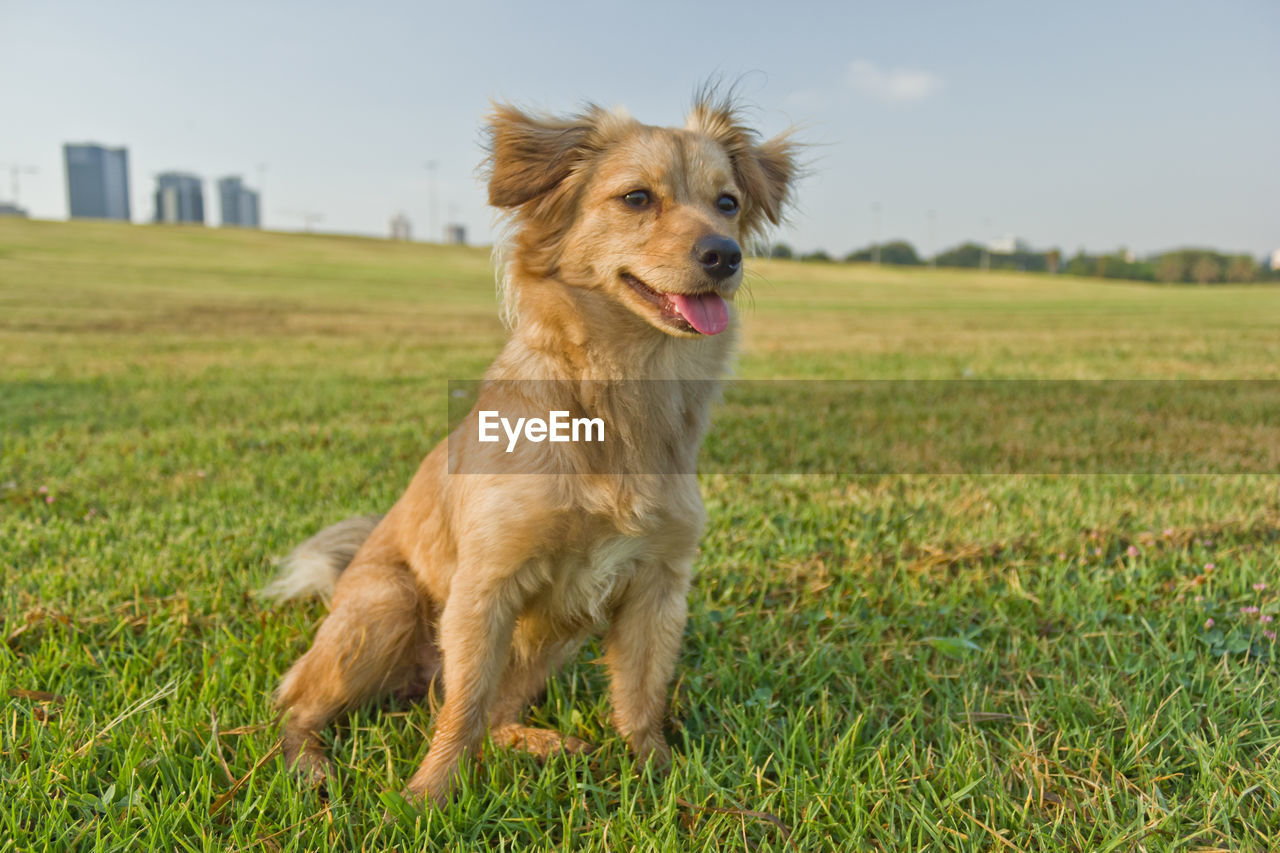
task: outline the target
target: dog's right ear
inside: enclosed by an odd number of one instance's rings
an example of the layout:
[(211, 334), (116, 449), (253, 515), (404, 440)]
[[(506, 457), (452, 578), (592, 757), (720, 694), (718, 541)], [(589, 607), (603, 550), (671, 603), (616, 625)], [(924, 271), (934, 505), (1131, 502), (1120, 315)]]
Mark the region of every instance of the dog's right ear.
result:
[(494, 104), (488, 123), (489, 145), (489, 203), (497, 207), (510, 208), (519, 207), (551, 191), (571, 175), (574, 167), (587, 154), (598, 111), (594, 106), (580, 115), (565, 119), (530, 115), (510, 105)]

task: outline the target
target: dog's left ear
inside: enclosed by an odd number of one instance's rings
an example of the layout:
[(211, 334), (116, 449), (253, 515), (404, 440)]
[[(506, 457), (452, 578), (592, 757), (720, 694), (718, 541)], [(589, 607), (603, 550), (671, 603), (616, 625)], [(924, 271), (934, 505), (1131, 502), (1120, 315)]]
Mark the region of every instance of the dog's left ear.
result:
[(488, 120), (489, 150), (489, 203), (497, 207), (512, 208), (519, 207), (553, 190), (571, 175), (574, 167), (584, 157), (596, 124), (598, 108), (592, 107), (582, 114), (568, 118), (531, 115), (507, 104), (494, 104)]
[[(760, 214), (774, 225), (780, 224), (789, 198), (792, 184), (799, 170), (798, 146), (787, 132), (764, 142), (757, 142), (758, 135), (740, 122), (737, 111), (728, 100), (717, 101), (707, 95), (697, 101), (688, 117), (686, 125), (688, 129), (711, 137), (723, 147), (731, 161), (736, 182), (755, 210), (748, 212)], [(762, 221), (752, 225), (763, 226)]]

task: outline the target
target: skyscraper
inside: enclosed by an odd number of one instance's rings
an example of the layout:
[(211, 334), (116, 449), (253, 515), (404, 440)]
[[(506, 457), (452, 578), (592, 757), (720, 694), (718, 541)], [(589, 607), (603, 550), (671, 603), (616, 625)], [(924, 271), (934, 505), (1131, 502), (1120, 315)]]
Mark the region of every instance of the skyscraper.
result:
[(407, 216), (402, 212), (394, 215), (390, 222), (390, 239), (394, 240), (407, 241), (412, 239), (411, 234), (411, 223)]
[(201, 179), (197, 176), (185, 173), (169, 172), (156, 175), (155, 206), (154, 222), (167, 224), (186, 223), (204, 224), (203, 188)]
[(130, 207), (127, 148), (110, 148), (91, 143), (87, 144), (64, 144), (64, 150), (70, 218), (93, 218), (129, 221), (131, 217)]
[(237, 176), (229, 176), (218, 180), (218, 188), (222, 226), (233, 226), (255, 228), (260, 228), (259, 193), (244, 186), (241, 178)]

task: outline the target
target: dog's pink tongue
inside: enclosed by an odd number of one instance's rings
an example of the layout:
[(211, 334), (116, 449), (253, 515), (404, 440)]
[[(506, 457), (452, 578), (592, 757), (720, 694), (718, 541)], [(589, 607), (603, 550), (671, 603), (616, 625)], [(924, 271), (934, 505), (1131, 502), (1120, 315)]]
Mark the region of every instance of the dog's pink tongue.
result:
[(678, 312), (700, 333), (708, 335), (715, 335), (724, 331), (729, 323), (727, 303), (717, 292), (695, 295), (669, 294)]

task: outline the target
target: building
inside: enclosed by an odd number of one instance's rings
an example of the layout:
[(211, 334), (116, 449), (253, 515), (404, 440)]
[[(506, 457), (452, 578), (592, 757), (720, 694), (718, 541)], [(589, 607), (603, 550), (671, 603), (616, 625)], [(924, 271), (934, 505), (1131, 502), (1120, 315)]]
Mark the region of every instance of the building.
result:
[(202, 180), (197, 176), (187, 173), (169, 172), (156, 175), (155, 206), (154, 222), (169, 224), (186, 223), (205, 224), (204, 212)]
[(1012, 254), (1030, 251), (1030, 246), (1024, 241), (1019, 239), (1013, 235), (1003, 235), (990, 240), (987, 247), (990, 252), (994, 254)]
[(0, 217), (28, 218), (28, 211), (20, 207), (15, 204), (7, 202), (0, 202)]
[(96, 144), (64, 144), (64, 159), (66, 172), (69, 212), (70, 218), (90, 218), (129, 221), (131, 218), (127, 148), (109, 148)]
[(445, 243), (453, 245), (466, 245), (466, 230), (464, 225), (455, 223), (451, 223), (445, 225)]
[(261, 227), (259, 208), (260, 197), (259, 193), (244, 186), (240, 176), (228, 176), (218, 180), (217, 184), (220, 205), (221, 225), (225, 227), (231, 226), (236, 227), (257, 228)]
[(1272, 271), (1280, 271), (1280, 249), (1277, 249), (1271, 253), (1269, 261), (1269, 266)]
[(403, 212), (396, 214), (390, 221), (390, 240), (407, 241), (412, 240), (411, 233), (411, 222)]

